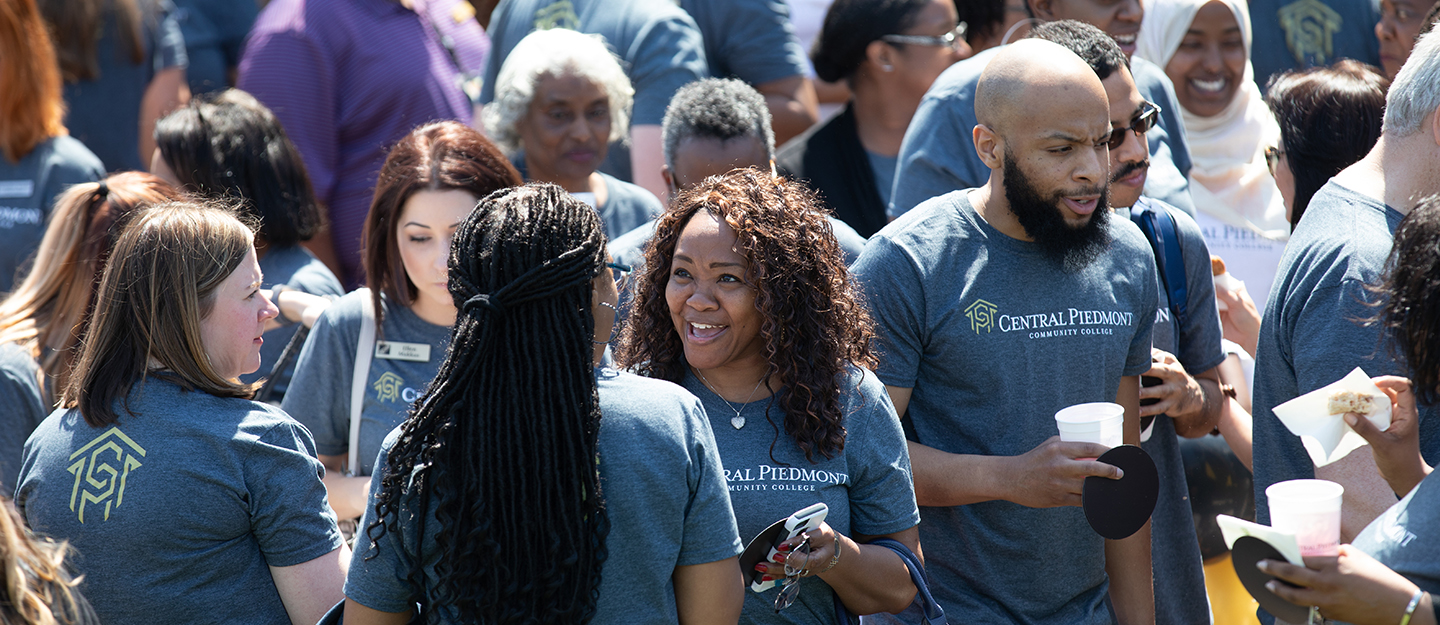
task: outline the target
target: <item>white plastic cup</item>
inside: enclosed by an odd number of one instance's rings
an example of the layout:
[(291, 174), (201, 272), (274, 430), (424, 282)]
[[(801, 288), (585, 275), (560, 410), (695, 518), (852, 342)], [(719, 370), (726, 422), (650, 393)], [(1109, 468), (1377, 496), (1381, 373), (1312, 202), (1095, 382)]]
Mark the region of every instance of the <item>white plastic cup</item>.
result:
[(1054, 415), (1062, 441), (1097, 443), (1111, 448), (1123, 445), (1124, 408), (1118, 404), (1106, 402), (1096, 402), (1075, 405), (1062, 409)]
[(1276, 483), (1266, 488), (1272, 528), (1296, 534), (1302, 556), (1334, 556), (1339, 554), (1343, 485), (1326, 480), (1300, 479)]

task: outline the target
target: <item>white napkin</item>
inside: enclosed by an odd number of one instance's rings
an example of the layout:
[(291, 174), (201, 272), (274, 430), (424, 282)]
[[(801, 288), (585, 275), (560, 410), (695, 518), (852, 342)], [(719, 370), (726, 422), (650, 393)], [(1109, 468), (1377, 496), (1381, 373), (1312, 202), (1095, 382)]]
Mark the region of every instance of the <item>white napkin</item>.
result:
[(1304, 566), (1303, 560), (1295, 534), (1227, 515), (1221, 514), (1215, 518), (1228, 548), (1232, 548), (1236, 540), (1243, 536), (1251, 536), (1261, 539), (1273, 547), (1292, 564)]
[(1371, 382), (1370, 376), (1358, 367), (1341, 380), (1281, 404), (1273, 409), (1274, 414), (1291, 432), (1299, 437), (1316, 467), (1323, 467), (1344, 457), (1354, 450), (1368, 443), (1343, 421), (1343, 414), (1329, 414), (1329, 397), (1336, 392), (1346, 390), (1378, 396), (1375, 412), (1368, 417), (1369, 421), (1382, 431), (1389, 427), (1391, 416), (1390, 398)]

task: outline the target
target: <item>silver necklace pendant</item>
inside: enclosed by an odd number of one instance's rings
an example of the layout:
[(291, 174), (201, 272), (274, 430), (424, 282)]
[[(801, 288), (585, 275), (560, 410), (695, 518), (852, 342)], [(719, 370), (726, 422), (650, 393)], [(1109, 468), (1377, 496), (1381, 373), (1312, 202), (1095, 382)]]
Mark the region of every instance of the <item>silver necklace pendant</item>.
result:
[(732, 417), (731, 422), (732, 426), (737, 430), (742, 429), (746, 423), (746, 418), (738, 414), (736, 416)]

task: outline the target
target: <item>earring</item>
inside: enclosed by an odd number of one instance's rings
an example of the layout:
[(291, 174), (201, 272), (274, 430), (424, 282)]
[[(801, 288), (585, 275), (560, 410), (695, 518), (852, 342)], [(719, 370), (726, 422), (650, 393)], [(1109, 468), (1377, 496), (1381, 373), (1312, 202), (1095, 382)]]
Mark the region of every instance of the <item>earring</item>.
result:
[(605, 301), (600, 301), (599, 304), (610, 309), (614, 312), (614, 317), (606, 341), (597, 341), (592, 338), (592, 343), (598, 345), (603, 345), (611, 343), (615, 337), (615, 324), (618, 319), (618, 310), (615, 305)]
[(883, 71), (888, 72), (890, 72), (894, 69), (892, 65), (885, 64), (881, 66)]

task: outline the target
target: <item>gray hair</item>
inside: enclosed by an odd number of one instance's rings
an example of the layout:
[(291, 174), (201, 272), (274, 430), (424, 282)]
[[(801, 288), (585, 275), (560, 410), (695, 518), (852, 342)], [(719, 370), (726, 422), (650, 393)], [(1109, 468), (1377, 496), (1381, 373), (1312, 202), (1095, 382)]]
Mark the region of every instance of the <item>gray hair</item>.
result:
[(716, 139), (722, 141), (743, 137), (752, 137), (762, 142), (770, 159), (774, 159), (775, 143), (770, 114), (762, 95), (749, 85), (739, 80), (708, 78), (688, 84), (676, 92), (669, 105), (662, 122), (663, 153), (666, 165), (674, 170), (674, 156), (681, 141), (693, 138)]
[(1389, 88), (1385, 108), (1382, 135), (1394, 137), (1405, 137), (1419, 132), (1426, 118), (1440, 108), (1440, 37), (1433, 32), (1421, 36), (1413, 48), (1411, 53)]
[(499, 72), (494, 88), (495, 100), (484, 107), (482, 115), (485, 132), (493, 142), (509, 156), (514, 156), (523, 148), (517, 126), (527, 113), (541, 77), (547, 75), (558, 77), (571, 75), (585, 78), (600, 86), (608, 97), (611, 121), (609, 142), (623, 141), (628, 138), (629, 126), (634, 90), (618, 59), (608, 48), (603, 37), (559, 28), (532, 32), (521, 40), (506, 58)]

